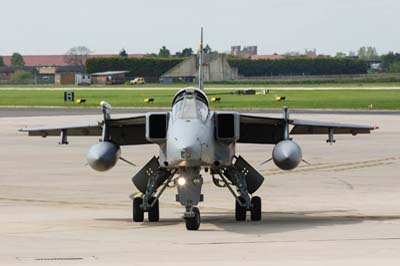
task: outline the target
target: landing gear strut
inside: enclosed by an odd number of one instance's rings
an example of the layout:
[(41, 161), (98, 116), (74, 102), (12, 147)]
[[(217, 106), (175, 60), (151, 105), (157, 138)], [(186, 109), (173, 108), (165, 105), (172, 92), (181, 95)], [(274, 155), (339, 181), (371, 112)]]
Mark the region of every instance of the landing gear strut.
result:
[[(149, 222), (158, 222), (160, 217), (159, 212), (159, 198), (162, 194), (177, 171), (175, 169), (172, 173), (162, 169), (158, 169), (154, 174), (149, 176), (148, 182), (146, 188), (146, 192), (140, 197), (133, 198), (133, 222), (144, 222), (144, 212), (148, 212), (148, 218)], [(157, 184), (163, 182), (161, 188), (161, 189), (156, 196), (157, 188), (158, 188)]]
[(195, 207), (199, 202), (203, 201), (203, 195), (201, 194), (201, 190), (203, 182), (203, 178), (200, 174), (200, 168), (180, 168), (179, 171), (180, 176), (177, 181), (177, 188), (178, 192), (177, 197), (177, 201), (181, 203), (181, 205), (185, 207), (185, 211), (184, 216), (185, 221), (187, 230), (198, 230), (201, 222), (199, 208)]
[[(225, 185), (233, 195), (235, 199), (235, 217), (236, 221), (245, 221), (246, 219), (247, 211), (250, 211), (250, 217), (252, 221), (260, 221), (262, 217), (262, 203), (261, 198), (257, 196), (251, 197), (248, 191), (245, 176), (243, 173), (233, 167), (228, 169), (223, 172), (217, 172), (220, 177)], [(236, 186), (237, 190), (237, 194), (232, 188), (232, 184)], [(232, 183), (229, 183), (225, 176), (228, 176)]]

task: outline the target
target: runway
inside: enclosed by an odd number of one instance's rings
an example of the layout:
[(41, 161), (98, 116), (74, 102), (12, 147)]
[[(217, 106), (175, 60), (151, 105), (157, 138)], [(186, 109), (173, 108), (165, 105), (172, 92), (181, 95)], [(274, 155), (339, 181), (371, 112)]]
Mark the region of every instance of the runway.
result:
[[(75, 112), (54, 114), (49, 111), (31, 111), (15, 109), (6, 115), (2, 114), (0, 121), (0, 168), (0, 265), (234, 265), (398, 265), (400, 260), (400, 116), (395, 113), (304, 112), (293, 113), (294, 118), (377, 125), (381, 128), (371, 135), (349, 136), (336, 136), (337, 143), (331, 146), (325, 143), (326, 136), (303, 136), (294, 138), (302, 147), (304, 157), (311, 165), (302, 164), (295, 171), (285, 172), (278, 169), (272, 164), (258, 165), (271, 156), (273, 146), (255, 145), (238, 145), (238, 152), (259, 170), (266, 179), (261, 189), (255, 193), (263, 198), (263, 220), (259, 222), (235, 222), (234, 217), (234, 200), (226, 189), (215, 187), (206, 172), (203, 190), (205, 201), (200, 204), (202, 223), (199, 231), (186, 231), (182, 217), (183, 209), (175, 200), (176, 188), (167, 189), (161, 200), (161, 221), (157, 223), (132, 223), (130, 194), (136, 191), (130, 179), (138, 169), (120, 162), (111, 171), (104, 173), (95, 172), (85, 165), (85, 156), (90, 146), (98, 141), (96, 137), (69, 138), (70, 146), (59, 146), (57, 138), (33, 138), (17, 132), (19, 127), (97, 120), (101, 118), (99, 110), (93, 109), (83, 115)], [(140, 165), (145, 164), (157, 151), (157, 145), (122, 147), (122, 156)], [(144, 112), (135, 109), (134, 113)]]

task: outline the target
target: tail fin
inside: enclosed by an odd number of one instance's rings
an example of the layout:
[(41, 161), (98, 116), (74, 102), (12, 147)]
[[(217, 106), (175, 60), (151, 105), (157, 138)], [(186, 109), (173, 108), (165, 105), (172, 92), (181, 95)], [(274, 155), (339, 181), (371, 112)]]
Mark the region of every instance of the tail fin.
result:
[(199, 64), (199, 79), (198, 77), (199, 85), (199, 89), (203, 91), (204, 89), (204, 67), (203, 69), (204, 63), (204, 55), (203, 38), (203, 26), (201, 29), (201, 40), (200, 47)]

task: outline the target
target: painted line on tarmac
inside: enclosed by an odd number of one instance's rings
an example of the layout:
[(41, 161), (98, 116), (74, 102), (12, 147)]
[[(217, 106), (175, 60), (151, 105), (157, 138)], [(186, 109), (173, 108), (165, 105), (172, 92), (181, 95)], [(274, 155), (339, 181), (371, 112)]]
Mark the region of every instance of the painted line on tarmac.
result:
[(274, 169), (261, 171), (261, 174), (269, 176), (304, 172), (321, 171), (335, 172), (353, 170), (359, 169), (379, 166), (392, 164), (400, 161), (400, 157), (390, 157), (386, 158), (380, 159), (361, 161), (357, 161), (341, 163), (328, 163), (324, 164), (310, 165), (290, 171), (286, 171), (278, 169)]

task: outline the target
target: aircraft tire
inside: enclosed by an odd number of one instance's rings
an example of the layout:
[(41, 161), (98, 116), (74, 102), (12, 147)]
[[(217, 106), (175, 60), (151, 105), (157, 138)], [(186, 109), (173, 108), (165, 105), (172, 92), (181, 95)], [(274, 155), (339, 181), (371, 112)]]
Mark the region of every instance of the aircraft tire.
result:
[(260, 221), (262, 217), (262, 202), (260, 197), (256, 196), (254, 197), (252, 197), (251, 201), (252, 205), (251, 212), (251, 220), (254, 221)]
[(142, 198), (134, 198), (133, 201), (133, 221), (136, 222), (143, 222), (144, 220), (144, 210), (139, 206), (142, 204), (143, 200)]
[(153, 207), (149, 209), (148, 214), (148, 218), (150, 222), (158, 222), (159, 220), (159, 200), (154, 198), (152, 198), (152, 203), (155, 199), (156, 201)]
[[(242, 207), (237, 201), (236, 199), (235, 202), (235, 217), (236, 221), (245, 221), (246, 219), (246, 208)], [(243, 202), (243, 200), (240, 196), (239, 199), (240, 200)]]
[(185, 218), (186, 225), (186, 229), (192, 231), (198, 230), (200, 226), (201, 221), (200, 218), (200, 212), (198, 208), (197, 207), (193, 207), (193, 211), (195, 214), (195, 216), (191, 218)]

